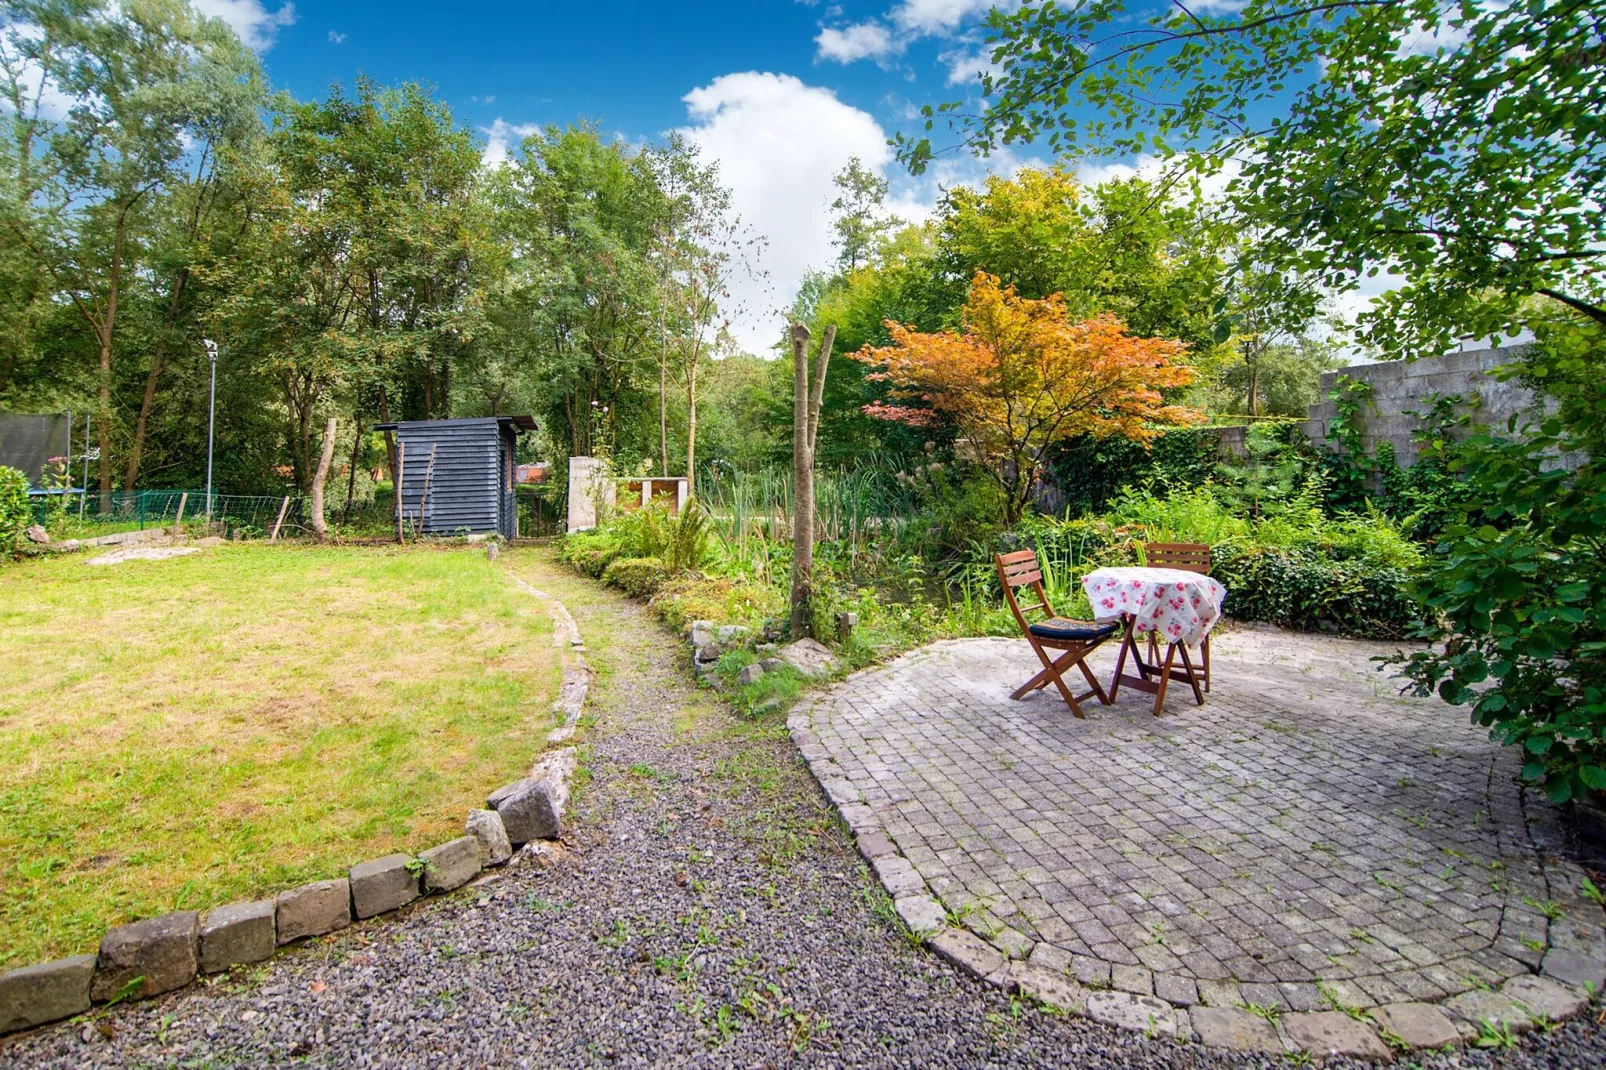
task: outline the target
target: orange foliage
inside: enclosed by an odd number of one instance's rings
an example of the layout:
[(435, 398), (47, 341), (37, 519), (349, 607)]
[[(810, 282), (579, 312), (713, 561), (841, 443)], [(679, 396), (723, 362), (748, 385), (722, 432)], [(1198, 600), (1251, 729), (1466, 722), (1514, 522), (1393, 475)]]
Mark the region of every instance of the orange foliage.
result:
[[(868, 415), (920, 425), (931, 422), (935, 412), (948, 417), (979, 455), (989, 460), (1011, 460), (1013, 472), (1031, 473), (1042, 449), (1058, 439), (1086, 434), (1099, 438), (1119, 436), (1147, 443), (1165, 427), (1200, 422), (1204, 415), (1189, 407), (1167, 404), (1159, 391), (1191, 383), (1194, 369), (1173, 362), (1187, 351), (1185, 344), (1171, 340), (1133, 337), (1121, 322), (1110, 315), (1072, 323), (1058, 294), (1042, 300), (1022, 299), (991, 274), (977, 272), (963, 315), (963, 332), (922, 333), (888, 320), (893, 345), (864, 348), (851, 357), (883, 368), (874, 375), (893, 383), (895, 401), (923, 400), (930, 409), (897, 404), (865, 406)], [(1006, 488), (1023, 504), (1031, 482), (1005, 477)]]

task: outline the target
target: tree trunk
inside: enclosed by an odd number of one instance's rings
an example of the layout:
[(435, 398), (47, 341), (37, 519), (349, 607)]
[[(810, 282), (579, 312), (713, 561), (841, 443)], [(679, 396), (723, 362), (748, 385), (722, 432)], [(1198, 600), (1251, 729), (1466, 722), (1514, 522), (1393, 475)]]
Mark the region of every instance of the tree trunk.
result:
[(667, 354), (660, 352), (660, 369), (659, 400), (660, 438), (661, 474), (668, 478), (669, 474), (667, 440)]
[(322, 542), (327, 540), (327, 527), (324, 508), (324, 496), (325, 484), (334, 452), (337, 422), (335, 417), (329, 417), (326, 426), (320, 459), (312, 482), (310, 523), (317, 541)]
[(348, 494), (342, 516), (343, 522), (347, 519), (354, 504), (355, 480), (358, 466), (363, 433), (362, 421), (360, 411), (354, 415), (355, 432), (349, 469), (348, 488)]
[[(395, 437), (392, 431), (384, 431), (387, 456), (387, 463), (389, 467), (391, 478), (394, 485), (398, 463), (398, 457)], [(390, 423), (387, 389), (382, 383), (379, 389), (378, 404), (379, 414), (381, 423)], [(399, 486), (395, 490), (399, 496)]]
[(686, 477), (688, 481), (688, 495), (694, 491), (697, 418), (697, 364), (695, 351), (688, 370), (687, 387), (688, 409), (688, 437), (687, 444)]
[(807, 351), (810, 332), (806, 325), (795, 322), (791, 328), (794, 363), (793, 550), (790, 635), (794, 641), (812, 635), (812, 564), (815, 521), (813, 484), (814, 456), (825, 374), (834, 340), (835, 326), (828, 326), (823, 335), (811, 382)]
[(151, 370), (148, 375), (124, 473), (124, 491), (134, 491), (142, 460), (143, 448), (147, 435), (150, 416), (153, 410), (158, 383), (165, 369), (169, 336), (174, 329), (188, 277), (188, 269), (181, 269), (175, 278), (170, 296), (164, 324), (155, 344)]

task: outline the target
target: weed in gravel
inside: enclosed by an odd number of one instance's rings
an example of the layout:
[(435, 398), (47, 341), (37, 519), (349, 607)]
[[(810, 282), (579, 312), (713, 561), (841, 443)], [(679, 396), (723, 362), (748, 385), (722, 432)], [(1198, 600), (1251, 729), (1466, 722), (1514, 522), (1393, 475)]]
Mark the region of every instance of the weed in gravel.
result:
[(1274, 1026), (1279, 1022), (1281, 1011), (1277, 1005), (1265, 1005), (1256, 1003), (1252, 1001), (1246, 1001), (1240, 1004), (1241, 1008), (1253, 1015), (1261, 1018)]

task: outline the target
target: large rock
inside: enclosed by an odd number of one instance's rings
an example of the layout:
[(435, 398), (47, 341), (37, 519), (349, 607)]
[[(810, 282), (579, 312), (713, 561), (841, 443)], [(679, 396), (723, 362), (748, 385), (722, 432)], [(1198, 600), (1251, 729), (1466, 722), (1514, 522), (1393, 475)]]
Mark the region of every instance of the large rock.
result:
[(51, 541), (48, 532), (42, 525), (35, 524), (28, 526), (25, 530), (25, 537), (29, 542), (37, 544), (46, 545)]
[(479, 859), (482, 866), (499, 866), (508, 861), (512, 854), (512, 847), (502, 817), (494, 810), (473, 809), (469, 813), (465, 828), (466, 833), (477, 841), (479, 852)]
[(569, 797), (569, 784), (576, 765), (576, 751), (571, 747), (555, 751), (543, 757), (532, 770), (530, 776), (499, 789), (488, 800), (488, 806), (501, 816), (508, 838), (514, 846), (539, 839), (554, 839), (561, 836), (563, 819)]
[(692, 622), (690, 630), (690, 643), (695, 649), (700, 649), (714, 643), (716, 634), (716, 623), (708, 620), (698, 620)]
[(30, 1028), (87, 1011), (90, 1006), (90, 989), (96, 961), (96, 955), (87, 954), (17, 969), (0, 975), (0, 1034)]
[(755, 683), (765, 675), (765, 669), (759, 664), (754, 663), (743, 667), (737, 674), (737, 685), (745, 686)]
[(355, 917), (363, 919), (404, 906), (419, 897), (419, 873), (414, 859), (409, 855), (396, 853), (353, 866), (349, 872), (350, 890)]
[(422, 852), (420, 859), (424, 862), (423, 883), (425, 894), (446, 892), (461, 887), (480, 872), (480, 849), (477, 839), (466, 835)]
[(199, 914), (185, 910), (110, 929), (102, 938), (96, 973), (91, 989), (91, 998), (98, 1002), (119, 998), (147, 998), (184, 986), (195, 979), (198, 968)]
[(351, 900), (348, 879), (343, 878), (307, 884), (280, 894), (276, 901), (277, 944), (283, 945), (299, 938), (320, 935), (348, 926), (351, 921)]
[(813, 639), (805, 638), (789, 644), (779, 649), (778, 656), (806, 676), (829, 676), (839, 669), (839, 662), (824, 645)]
[(200, 970), (210, 973), (220, 972), (234, 965), (258, 962), (271, 957), (277, 945), (275, 901), (270, 900), (229, 904), (215, 908), (207, 913), (200, 930)]

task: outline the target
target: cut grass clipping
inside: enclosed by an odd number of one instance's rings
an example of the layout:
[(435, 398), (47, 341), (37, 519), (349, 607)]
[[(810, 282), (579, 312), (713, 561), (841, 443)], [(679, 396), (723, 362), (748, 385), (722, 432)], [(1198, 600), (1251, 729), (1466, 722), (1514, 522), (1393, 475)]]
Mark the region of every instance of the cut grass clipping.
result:
[(548, 615), (478, 549), (333, 549), (226, 545), (189, 557), (90, 568), (79, 554), (0, 569), (0, 665), (7, 666), (0, 702), (0, 851), (8, 870), (0, 884), (0, 969), (93, 949), (104, 928), (138, 918), (269, 894), (304, 881), (340, 876), (356, 862), (394, 851), (417, 851), (460, 834), (465, 813), (497, 786), (522, 774), (543, 743), (558, 675)]

